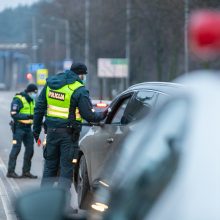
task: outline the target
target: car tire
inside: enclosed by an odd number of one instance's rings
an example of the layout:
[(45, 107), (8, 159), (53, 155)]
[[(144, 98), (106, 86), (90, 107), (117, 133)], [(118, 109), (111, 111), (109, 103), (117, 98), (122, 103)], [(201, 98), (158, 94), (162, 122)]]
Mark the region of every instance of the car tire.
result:
[(88, 175), (87, 168), (86, 160), (84, 155), (82, 155), (80, 159), (78, 172), (77, 181), (77, 185), (78, 201), (78, 205), (80, 209), (88, 209), (89, 203), (90, 186), (89, 181)]

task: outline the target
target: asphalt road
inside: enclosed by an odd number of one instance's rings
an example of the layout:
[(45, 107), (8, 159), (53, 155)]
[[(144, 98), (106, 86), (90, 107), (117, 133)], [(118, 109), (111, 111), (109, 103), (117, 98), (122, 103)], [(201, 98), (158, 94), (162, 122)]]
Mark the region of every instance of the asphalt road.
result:
[[(36, 146), (34, 147), (35, 151), (32, 161), (32, 167), (31, 172), (36, 175), (38, 175), (38, 179), (12, 179), (6, 177), (8, 158), (12, 145), (12, 136), (11, 131), (9, 126), (10, 118), (10, 103), (14, 95), (14, 92), (10, 92), (0, 91), (0, 219), (3, 220), (7, 219), (10, 220), (17, 220), (16, 214), (13, 207), (13, 201), (15, 197), (24, 192), (33, 188), (39, 187), (42, 176), (43, 165), (42, 148)], [(22, 145), (22, 149), (17, 159), (16, 172), (21, 175), (22, 169), (23, 158), (24, 152), (24, 148)], [(76, 195), (73, 185), (71, 190), (72, 194), (72, 206), (77, 209)]]

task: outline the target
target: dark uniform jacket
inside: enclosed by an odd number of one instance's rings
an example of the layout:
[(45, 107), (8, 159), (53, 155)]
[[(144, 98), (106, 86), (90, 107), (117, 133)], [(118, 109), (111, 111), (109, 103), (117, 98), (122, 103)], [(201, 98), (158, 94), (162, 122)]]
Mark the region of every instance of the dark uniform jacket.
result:
[[(94, 112), (92, 104), (90, 99), (88, 90), (84, 86), (77, 89), (73, 94), (71, 98), (70, 113), (69, 119), (63, 119), (50, 117), (46, 117), (46, 121), (45, 122), (47, 127), (56, 128), (64, 128), (76, 124), (75, 115), (75, 110), (78, 106), (80, 114), (82, 118), (89, 122), (99, 122), (105, 118), (104, 112)], [(76, 81), (82, 82), (77, 74), (69, 70), (64, 72), (48, 78), (45, 86), (41, 92), (38, 98), (35, 109), (34, 114), (34, 122), (33, 131), (39, 134), (41, 130), (41, 126), (43, 118), (46, 114), (47, 106), (46, 91), (47, 85), (52, 89), (56, 90), (68, 84), (72, 84)]]

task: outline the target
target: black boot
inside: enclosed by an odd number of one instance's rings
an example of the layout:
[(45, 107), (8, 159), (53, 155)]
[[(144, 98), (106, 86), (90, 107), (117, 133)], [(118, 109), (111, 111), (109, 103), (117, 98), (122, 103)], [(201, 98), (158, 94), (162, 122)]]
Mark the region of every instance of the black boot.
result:
[(32, 174), (30, 172), (26, 172), (22, 174), (21, 178), (28, 178), (35, 179), (39, 177)]
[(9, 178), (21, 178), (18, 174), (13, 171), (14, 172), (8, 172), (6, 176)]

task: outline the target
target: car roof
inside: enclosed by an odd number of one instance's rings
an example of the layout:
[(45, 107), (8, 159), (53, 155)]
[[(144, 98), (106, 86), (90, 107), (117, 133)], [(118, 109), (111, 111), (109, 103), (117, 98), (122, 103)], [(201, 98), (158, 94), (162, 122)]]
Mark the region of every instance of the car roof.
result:
[(165, 93), (169, 93), (167, 94), (174, 92), (172, 91), (178, 89), (182, 89), (185, 87), (182, 84), (169, 82), (144, 82), (142, 83), (136, 84), (129, 87), (125, 92), (125, 93), (130, 91), (137, 90), (147, 89), (159, 91)]

